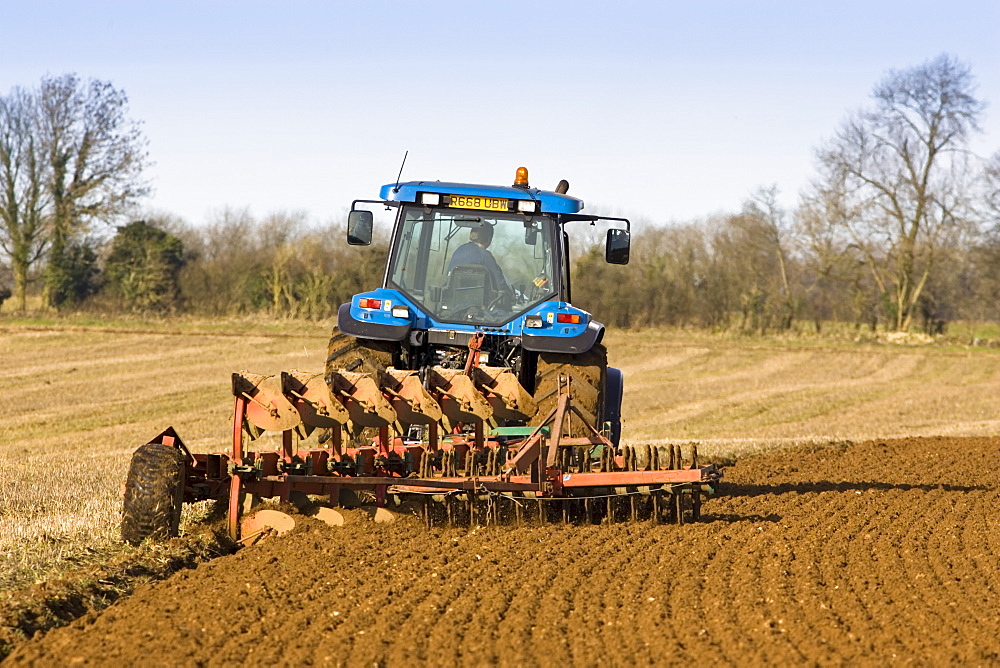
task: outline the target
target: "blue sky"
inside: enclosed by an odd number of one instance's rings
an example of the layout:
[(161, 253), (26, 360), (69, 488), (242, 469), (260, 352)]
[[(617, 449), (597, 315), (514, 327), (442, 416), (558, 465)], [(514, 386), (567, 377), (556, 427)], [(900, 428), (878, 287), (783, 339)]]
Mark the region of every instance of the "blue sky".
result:
[(277, 211), (305, 211), (317, 222), (341, 216), (355, 198), (376, 198), (380, 184), (394, 180), (405, 150), (410, 152), (403, 177), (508, 184), (519, 164), (529, 167), (532, 185), (551, 189), (563, 177), (592, 210), (661, 222), (678, 221), (735, 209), (758, 186), (778, 184), (789, 207), (813, 173), (813, 151), (848, 112), (865, 104), (870, 90), (888, 69), (911, 66), (947, 51), (972, 65), (981, 98), (991, 102), (976, 149), (986, 155), (1000, 148), (1000, 3), (991, 0), (940, 2), (720, 2), (379, 2), (65, 2), (0, 0), (0, 91), (36, 83), (42, 75), (69, 73), (109, 80), (129, 94), (131, 115), (143, 122), (154, 164), (149, 172), (155, 191), (146, 206), (201, 224), (225, 206), (247, 207), (258, 216)]

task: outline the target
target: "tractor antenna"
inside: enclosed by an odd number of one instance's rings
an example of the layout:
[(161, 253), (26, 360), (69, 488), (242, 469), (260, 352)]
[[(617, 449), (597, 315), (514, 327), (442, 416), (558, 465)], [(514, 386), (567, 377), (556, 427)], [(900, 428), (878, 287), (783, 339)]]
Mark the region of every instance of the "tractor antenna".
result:
[(394, 194), (399, 192), (399, 184), (401, 176), (406, 159), (408, 155), (408, 150), (404, 153), (404, 157), (397, 178), (396, 184), (393, 190)]

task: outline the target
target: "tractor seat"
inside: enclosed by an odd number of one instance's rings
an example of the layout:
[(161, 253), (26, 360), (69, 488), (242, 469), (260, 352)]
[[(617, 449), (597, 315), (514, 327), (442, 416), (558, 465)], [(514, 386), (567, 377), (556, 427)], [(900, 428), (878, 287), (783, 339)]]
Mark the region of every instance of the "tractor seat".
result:
[(442, 290), (442, 309), (452, 311), (464, 309), (472, 307), (481, 308), (487, 307), (495, 299), (496, 291), (492, 276), (486, 267), (476, 264), (455, 265), (449, 273), (447, 281)]

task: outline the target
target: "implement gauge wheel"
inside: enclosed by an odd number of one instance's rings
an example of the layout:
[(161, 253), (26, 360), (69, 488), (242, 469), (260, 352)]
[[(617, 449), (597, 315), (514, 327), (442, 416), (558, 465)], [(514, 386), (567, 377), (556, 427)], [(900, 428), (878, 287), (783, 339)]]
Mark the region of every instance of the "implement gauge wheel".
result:
[(126, 480), (121, 531), (122, 539), (133, 545), (139, 545), (144, 539), (165, 540), (177, 536), (181, 512), (186, 471), (185, 456), (175, 447), (152, 442), (138, 448), (133, 455)]
[[(559, 376), (571, 379), (572, 404), (587, 418), (587, 422), (600, 431), (603, 415), (605, 382), (607, 371), (607, 352), (604, 344), (595, 344), (588, 352), (577, 354), (539, 353), (536, 367), (534, 399), (539, 409), (530, 425), (538, 425), (558, 403)], [(571, 415), (569, 436), (584, 436), (590, 433), (580, 424), (579, 416)]]

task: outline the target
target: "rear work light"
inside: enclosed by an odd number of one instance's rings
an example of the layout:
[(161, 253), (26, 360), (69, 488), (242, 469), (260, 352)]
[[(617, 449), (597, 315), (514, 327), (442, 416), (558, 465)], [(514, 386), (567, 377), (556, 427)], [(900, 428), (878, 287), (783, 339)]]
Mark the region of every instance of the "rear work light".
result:
[(529, 328), (540, 328), (543, 326), (543, 322), (541, 316), (535, 315), (530, 315), (525, 317), (525, 326)]
[(538, 202), (531, 200), (518, 200), (517, 204), (517, 208), (520, 213), (536, 213), (538, 209)]
[(409, 318), (409, 310), (407, 306), (403, 305), (404, 306), (392, 306), (391, 312), (392, 316), (398, 318)]
[(557, 315), (557, 323), (564, 323), (579, 324), (581, 321), (581, 316), (578, 314), (571, 314), (561, 313)]
[(421, 203), (426, 206), (436, 206), (440, 204), (441, 200), (441, 195), (438, 193), (421, 193)]
[(361, 298), (358, 303), (359, 307), (363, 308), (372, 309), (380, 309), (382, 305), (382, 300), (366, 298)]

